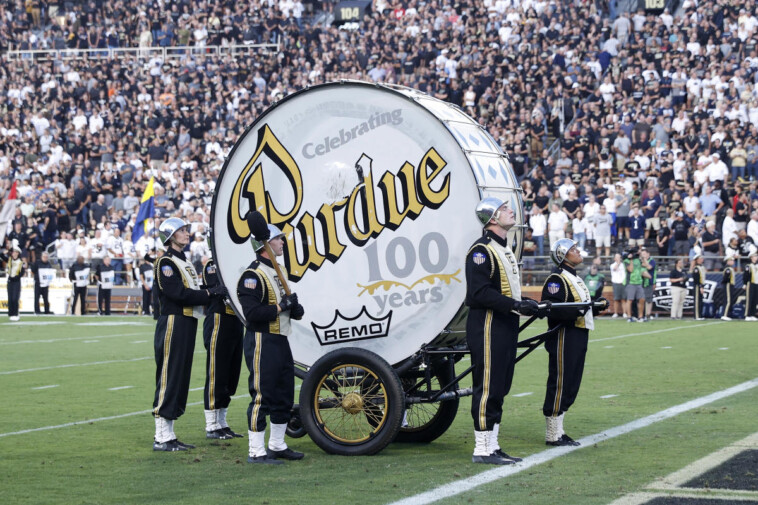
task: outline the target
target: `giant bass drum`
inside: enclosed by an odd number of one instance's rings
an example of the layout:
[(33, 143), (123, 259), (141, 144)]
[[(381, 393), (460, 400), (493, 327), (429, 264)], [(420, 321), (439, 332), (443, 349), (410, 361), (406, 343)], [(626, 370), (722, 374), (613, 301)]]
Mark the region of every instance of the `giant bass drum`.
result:
[[(230, 301), (237, 314), (243, 318), (235, 288), (242, 271), (255, 259), (245, 215), (253, 207), (286, 234), (285, 254), (280, 260), (288, 272), (290, 285), (305, 308), (305, 318), (293, 324), (290, 343), (295, 361), (309, 366), (331, 350), (353, 346), (374, 352), (391, 364), (397, 364), (428, 343), (456, 344), (464, 337), (459, 327), (466, 290), (464, 260), (469, 247), (480, 236), (482, 228), (473, 211), (481, 197), (495, 196), (510, 203), (519, 224), (523, 222), (522, 201), (518, 183), (506, 156), (485, 129), (455, 106), (411, 89), (348, 81), (311, 87), (284, 98), (261, 115), (238, 140), (226, 160), (215, 187), (211, 219), (213, 253), (222, 282), (230, 288)], [(522, 226), (514, 227), (509, 237), (519, 258), (522, 244)]]

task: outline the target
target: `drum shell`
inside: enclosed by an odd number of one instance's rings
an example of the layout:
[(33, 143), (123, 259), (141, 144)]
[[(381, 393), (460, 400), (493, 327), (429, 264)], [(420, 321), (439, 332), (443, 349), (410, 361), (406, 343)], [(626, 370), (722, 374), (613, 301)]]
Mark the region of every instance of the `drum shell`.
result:
[[(250, 206), (262, 211), (267, 218), (286, 233), (287, 246), (284, 260), (290, 275), (290, 288), (297, 293), (307, 313), (302, 322), (294, 322), (290, 342), (296, 361), (308, 365), (338, 346), (355, 345), (369, 349), (395, 364), (429, 343), (460, 343), (463, 338), (465, 283), (464, 260), (466, 252), (482, 231), (473, 209), (482, 196), (496, 196), (510, 202), (521, 222), (521, 200), (516, 180), (505, 155), (486, 131), (455, 107), (413, 90), (350, 81), (317, 86), (289, 96), (260, 116), (239, 139), (227, 158), (218, 180), (212, 208), (213, 252), (222, 281), (230, 288), (232, 305), (240, 317), (242, 313), (234, 288), (242, 272), (255, 258), (244, 234), (232, 230), (230, 212), (243, 216)], [(388, 206), (393, 196), (399, 210), (415, 196), (416, 217), (410, 212), (390, 226)], [(350, 235), (350, 226), (369, 231), (372, 218), (379, 225), (365, 241)], [(303, 268), (306, 249), (323, 257), (320, 264)], [(509, 234), (520, 255), (520, 227)], [(329, 226), (334, 229), (333, 243), (343, 246), (329, 249)], [(298, 168), (299, 180), (286, 172), (293, 163)], [(355, 220), (348, 220), (351, 197)], [(437, 174), (434, 167), (441, 159), (445, 165)], [(370, 125), (364, 135), (358, 135), (362, 124)], [(403, 193), (403, 185), (416, 185), (409, 193)], [(252, 184), (260, 171), (262, 184)], [(423, 181), (422, 166), (429, 181)], [(285, 219), (288, 210), (298, 209)], [(387, 189), (394, 182), (395, 192)], [(446, 183), (449, 191), (443, 200)]]

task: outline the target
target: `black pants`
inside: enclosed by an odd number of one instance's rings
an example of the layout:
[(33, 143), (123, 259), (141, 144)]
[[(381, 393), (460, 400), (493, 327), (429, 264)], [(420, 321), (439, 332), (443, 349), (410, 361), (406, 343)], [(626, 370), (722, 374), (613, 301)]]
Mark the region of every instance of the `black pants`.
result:
[(49, 300), (49, 287), (42, 287), (37, 283), (35, 283), (34, 290), (34, 308), (35, 314), (40, 314), (41, 312), (39, 304), (39, 300), (41, 295), (43, 301), (44, 311), (45, 315), (50, 313)]
[(152, 297), (153, 297), (152, 290), (146, 290), (143, 286), (142, 291), (142, 315), (151, 315)]
[(758, 284), (750, 283), (745, 285), (746, 296), (745, 317), (758, 317)]
[(98, 311), (100, 314), (109, 315), (111, 314), (111, 297), (112, 289), (103, 289), (102, 287), (98, 286), (97, 300), (98, 304)]
[(545, 348), (549, 355), (549, 371), (543, 412), (544, 416), (558, 416), (567, 411), (574, 402), (580, 389), (588, 343), (589, 330), (571, 326), (560, 329), (558, 334), (548, 339), (545, 343)]
[(729, 317), (732, 309), (736, 300), (735, 292), (737, 291), (734, 286), (730, 284), (725, 284), (724, 287), (725, 302), (724, 311), (723, 315)]
[(154, 344), (156, 367), (156, 387), (152, 414), (171, 420), (177, 419), (184, 413), (187, 401), (197, 328), (197, 318), (180, 315), (160, 315), (156, 326)]
[(495, 313), (491, 310), (471, 309), (467, 323), (467, 340), (470, 351), (471, 362), (474, 367), (472, 375), (473, 389), (471, 412), (476, 431), (491, 431), (496, 423), (501, 423), (503, 402), (511, 387), (514, 370), (517, 347), (519, 320), (518, 315), (510, 314), (506, 316)]
[(72, 314), (75, 314), (75, 308), (78, 299), (80, 301), (81, 309), (81, 315), (86, 315), (86, 307), (87, 287), (78, 287), (74, 286), (74, 299), (72, 305)]
[(21, 288), (21, 282), (19, 278), (14, 280), (8, 280), (7, 286), (8, 298), (8, 316), (11, 317), (18, 316), (19, 312), (19, 304)]
[(251, 400), (248, 410), (248, 427), (250, 431), (260, 432), (265, 430), (266, 424), (266, 416), (270, 416), (271, 424), (285, 424), (289, 422), (291, 415), (291, 409), (294, 403), (294, 364), (288, 340), (285, 336), (258, 332), (254, 332), (247, 330), (245, 335), (244, 342), (244, 353), (247, 366), (250, 372), (248, 383)]
[(206, 378), (204, 392), (204, 409), (209, 410), (227, 408), (238, 386), (241, 368), (243, 349), (244, 327), (239, 319), (234, 315), (214, 313), (209, 313), (205, 318), (203, 325), (203, 337), (204, 345), (207, 351), (206, 360)]
[(698, 318), (702, 318), (703, 310), (703, 299), (702, 301), (703, 296), (700, 290), (700, 286), (695, 285), (693, 295), (694, 300), (693, 317), (697, 319)]

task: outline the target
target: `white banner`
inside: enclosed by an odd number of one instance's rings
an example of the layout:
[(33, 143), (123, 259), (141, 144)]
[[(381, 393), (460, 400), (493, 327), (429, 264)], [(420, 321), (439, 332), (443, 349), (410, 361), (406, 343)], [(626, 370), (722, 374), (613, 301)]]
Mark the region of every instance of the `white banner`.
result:
[(85, 268), (75, 272), (75, 285), (78, 287), (85, 287), (89, 285), (90, 268)]
[(115, 272), (111, 270), (112, 271), (102, 271), (100, 274), (101, 279), (100, 284), (102, 289), (112, 289), (114, 285)]
[(40, 282), (40, 287), (49, 287), (52, 282), (56, 276), (56, 270), (53, 268), (41, 268), (37, 270)]

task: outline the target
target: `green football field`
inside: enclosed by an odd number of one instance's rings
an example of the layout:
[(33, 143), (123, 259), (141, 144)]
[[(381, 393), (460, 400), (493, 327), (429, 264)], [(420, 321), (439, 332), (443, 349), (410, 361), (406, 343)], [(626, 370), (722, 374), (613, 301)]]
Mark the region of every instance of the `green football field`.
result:
[[(508, 453), (526, 458), (523, 463), (506, 469), (471, 464), (473, 437), (468, 398), (463, 399), (454, 425), (432, 444), (392, 444), (376, 456), (350, 457), (326, 455), (306, 437), (288, 441), (291, 447), (306, 453), (306, 459), (271, 468), (247, 464), (247, 438), (221, 442), (205, 440), (202, 400), (204, 349), (198, 336), (188, 410), (174, 426), (181, 440), (198, 445), (196, 450), (180, 453), (152, 452), (153, 420), (149, 413), (154, 389), (153, 320), (135, 317), (23, 318), (21, 323), (0, 322), (0, 476), (0, 498), (4, 504), (198, 503), (322, 504), (343, 503), (380, 504), (402, 500), (406, 503), (516, 503), (607, 504), (757, 431), (758, 426), (758, 324), (742, 322), (662, 320), (641, 324), (605, 319), (591, 335), (584, 381), (576, 403), (566, 417), (566, 432), (586, 442), (579, 450), (548, 449), (544, 443), (544, 420), (541, 414), (548, 357), (541, 347), (517, 365), (513, 388), (506, 400), (500, 442)], [(228, 413), (231, 428), (244, 433), (248, 400), (245, 366), (242, 380)], [(457, 365), (458, 372), (469, 364), (466, 359)]]

